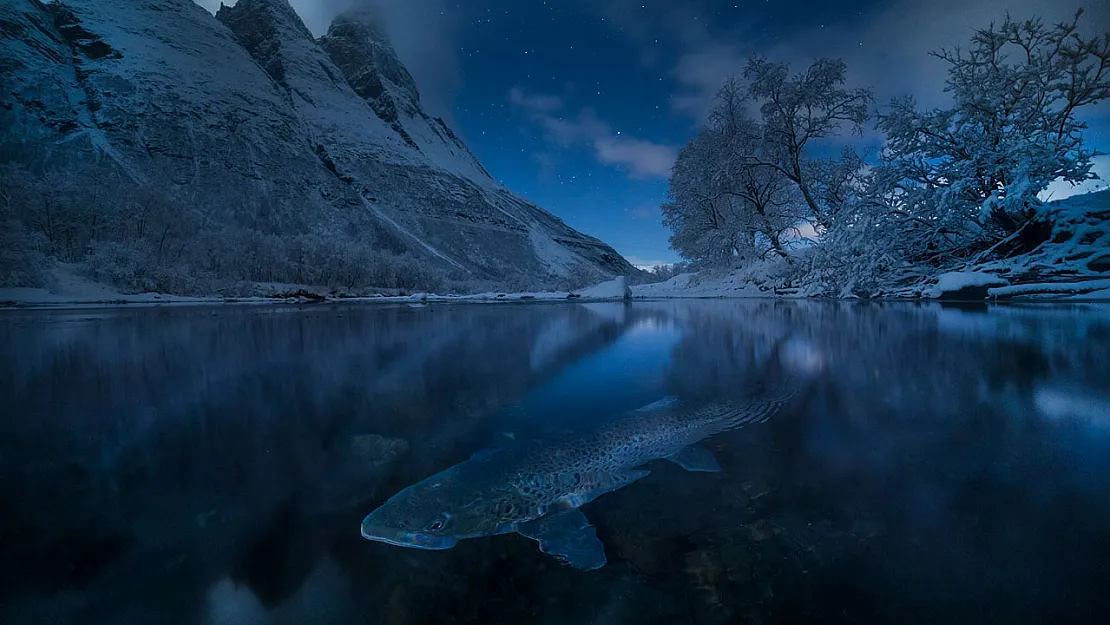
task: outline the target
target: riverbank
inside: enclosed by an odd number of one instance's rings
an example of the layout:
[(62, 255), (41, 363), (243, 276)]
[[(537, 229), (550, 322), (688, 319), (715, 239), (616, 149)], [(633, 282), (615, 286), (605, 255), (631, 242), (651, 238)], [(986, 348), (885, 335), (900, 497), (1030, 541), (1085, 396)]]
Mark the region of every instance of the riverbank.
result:
[(0, 308), (54, 308), (59, 309), (106, 306), (141, 306), (241, 304), (321, 303), (326, 302), (363, 303), (399, 303), (419, 306), (434, 302), (447, 303), (457, 302), (490, 303), (579, 301), (583, 302), (628, 300), (633, 296), (626, 279), (621, 277), (577, 291), (521, 292), (502, 292), (494, 291), (472, 294), (398, 293), (375, 293), (369, 294), (349, 293), (302, 285), (270, 284), (257, 286), (256, 290), (260, 295), (237, 297), (219, 295), (205, 296), (185, 296), (152, 292), (132, 294), (123, 293), (108, 285), (91, 281), (64, 269), (56, 269), (51, 275), (50, 287), (36, 288), (18, 287), (0, 289)]

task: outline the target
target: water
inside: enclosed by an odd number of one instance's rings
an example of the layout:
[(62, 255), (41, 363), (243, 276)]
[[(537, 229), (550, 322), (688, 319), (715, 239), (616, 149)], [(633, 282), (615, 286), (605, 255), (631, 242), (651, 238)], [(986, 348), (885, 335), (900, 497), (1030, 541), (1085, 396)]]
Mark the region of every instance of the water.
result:
[[(7, 312), (0, 315), (0, 499), (0, 623), (81, 623), (543, 623), (1097, 623), (1110, 611), (1104, 576), (1110, 557), (1110, 310), (1107, 306), (951, 307), (810, 302), (708, 301), (670, 303), (533, 305), (246, 307)], [(800, 370), (809, 390), (767, 423), (721, 434), (707, 441), (725, 469), (720, 473), (689, 473), (665, 461), (650, 464), (651, 476), (583, 507), (604, 543), (609, 564), (585, 573), (562, 566), (518, 534), (466, 540), (447, 552), (418, 551), (362, 540), (360, 519), (399, 489), (481, 451), (580, 428), (669, 394), (701, 399), (729, 395), (776, 364)]]

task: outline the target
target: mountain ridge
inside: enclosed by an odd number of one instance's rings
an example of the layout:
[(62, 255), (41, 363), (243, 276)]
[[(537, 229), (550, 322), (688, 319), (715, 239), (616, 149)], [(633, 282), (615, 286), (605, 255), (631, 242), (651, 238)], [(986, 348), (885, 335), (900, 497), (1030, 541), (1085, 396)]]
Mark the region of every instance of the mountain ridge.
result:
[(198, 212), (208, 227), (237, 228), (280, 240), (305, 235), (394, 254), (409, 254), (460, 280), (549, 284), (578, 275), (600, 277), (637, 272), (626, 260), (599, 239), (577, 232), (554, 216), (497, 183), (447, 124), (423, 111), (416, 86), (377, 25), (362, 11), (340, 15), (322, 38), (315, 39), (286, 0), (243, 0), (212, 15), (189, 0), (86, 1), (73, 3), (15, 0), (0, 9), (0, 162), (18, 163), (32, 170), (60, 168), (75, 179), (103, 177), (102, 170), (118, 171), (140, 187), (153, 187)]

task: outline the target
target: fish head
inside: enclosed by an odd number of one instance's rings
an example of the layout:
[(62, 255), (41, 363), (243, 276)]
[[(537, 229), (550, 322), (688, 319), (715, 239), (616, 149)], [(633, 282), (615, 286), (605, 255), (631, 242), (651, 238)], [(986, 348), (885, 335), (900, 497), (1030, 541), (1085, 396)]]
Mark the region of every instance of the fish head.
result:
[(512, 493), (486, 486), (454, 467), (408, 487), (396, 494), (364, 518), (361, 527), (361, 535), (367, 539), (405, 547), (432, 550), (451, 549), (459, 540), (505, 533), (511, 530), (514, 517), (523, 507), (522, 503), (514, 501)]

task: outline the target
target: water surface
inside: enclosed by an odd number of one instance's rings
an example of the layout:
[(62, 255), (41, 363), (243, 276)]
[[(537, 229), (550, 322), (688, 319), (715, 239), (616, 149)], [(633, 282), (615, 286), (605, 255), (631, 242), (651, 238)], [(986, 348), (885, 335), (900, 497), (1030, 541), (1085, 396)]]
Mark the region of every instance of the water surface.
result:
[[(957, 307), (746, 300), (621, 304), (240, 307), (4, 312), (0, 316), (0, 499), (0, 621), (7, 623), (327, 624), (478, 623), (1098, 623), (1110, 612), (1105, 583), (1110, 541), (1110, 306)], [(767, 423), (725, 433), (706, 441), (725, 469), (719, 473), (688, 473), (669, 463), (651, 463), (652, 475), (583, 507), (605, 545), (609, 564), (592, 573), (566, 568), (517, 534), (467, 540), (447, 552), (418, 551), (365, 541), (359, 535), (360, 518), (399, 489), (487, 449), (584, 427), (668, 395), (701, 399), (729, 396), (773, 366), (796, 367), (808, 390)]]

